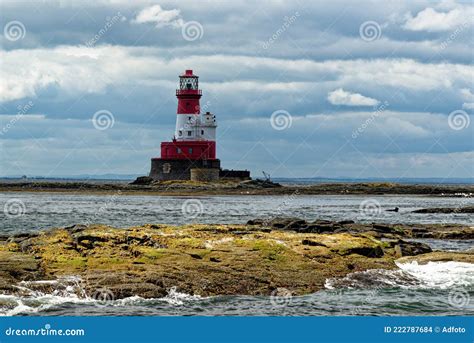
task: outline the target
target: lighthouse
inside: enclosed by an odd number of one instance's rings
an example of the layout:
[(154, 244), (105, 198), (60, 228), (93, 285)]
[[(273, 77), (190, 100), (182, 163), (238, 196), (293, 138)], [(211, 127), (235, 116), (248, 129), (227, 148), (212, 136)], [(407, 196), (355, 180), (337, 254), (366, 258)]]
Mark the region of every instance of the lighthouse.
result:
[(220, 160), (216, 158), (216, 132), (217, 124), (215, 115), (209, 112), (201, 113), (200, 106), (200, 100), (203, 92), (199, 89), (199, 77), (193, 73), (193, 70), (186, 70), (179, 78), (179, 87), (176, 91), (176, 96), (178, 100), (175, 132), (171, 141), (161, 142), (161, 157), (151, 159), (151, 166), (150, 177), (156, 180), (189, 180), (210, 181), (217, 180), (221, 172), (220, 167)]

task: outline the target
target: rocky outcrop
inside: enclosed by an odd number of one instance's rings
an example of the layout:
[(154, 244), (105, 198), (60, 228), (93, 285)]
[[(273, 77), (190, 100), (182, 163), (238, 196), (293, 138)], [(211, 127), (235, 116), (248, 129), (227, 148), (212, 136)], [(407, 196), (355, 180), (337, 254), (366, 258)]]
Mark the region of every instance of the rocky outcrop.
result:
[(397, 262), (402, 263), (417, 262), (421, 264), (425, 264), (429, 262), (447, 262), (451, 261), (469, 263), (474, 263), (474, 252), (453, 252), (438, 251), (429, 253), (415, 256), (405, 257), (398, 259)]
[(465, 207), (445, 208), (429, 208), (421, 209), (413, 211), (413, 213), (420, 213), (424, 214), (435, 213), (441, 213), (448, 214), (455, 213), (453, 214), (460, 213), (474, 213), (474, 206), (469, 206)]
[(360, 234), (364, 233), (372, 235), (379, 238), (387, 238), (392, 239), (399, 238), (425, 238), (448, 239), (474, 239), (474, 228), (469, 226), (452, 224), (414, 224), (410, 225), (404, 224), (390, 224), (370, 223), (372, 224), (356, 223), (350, 220), (344, 221), (334, 221), (324, 220), (308, 221), (297, 218), (276, 217), (278, 218), (263, 219), (261, 218), (247, 221), (247, 225), (272, 228), (278, 230), (291, 230), (303, 233), (341, 233)]
[(393, 241), (389, 243), (394, 248), (397, 255), (402, 257), (405, 256), (413, 256), (433, 252), (430, 246), (424, 243), (418, 242), (409, 242), (401, 240)]
[(148, 176), (139, 176), (141, 177), (137, 177), (134, 181), (129, 184), (131, 185), (149, 185), (153, 183), (154, 181), (154, 179)]
[[(255, 219), (247, 225), (199, 225), (175, 226), (152, 224), (124, 229), (100, 225), (78, 225), (55, 229), (31, 235), (27, 234), (4, 237), (0, 240), (0, 293), (21, 292), (21, 282), (27, 281), (64, 279), (73, 276), (79, 278), (83, 288), (89, 297), (104, 289), (118, 299), (136, 295), (146, 298), (162, 297), (173, 287), (182, 292), (204, 296), (217, 295), (269, 295), (277, 288), (285, 288), (295, 295), (311, 293), (323, 288), (327, 278), (343, 277), (350, 273), (372, 269), (394, 269), (398, 258), (413, 255), (439, 259), (451, 257), (435, 255), (427, 245), (403, 239), (412, 235), (412, 228), (377, 224), (359, 224), (348, 221), (308, 221), (296, 218), (276, 218), (269, 220)], [(36, 287), (55, 288), (54, 283), (38, 283)], [(426, 233), (435, 233), (433, 227), (428, 227)], [(450, 228), (442, 232), (455, 232)]]
[(147, 298), (162, 297), (172, 286), (185, 293), (204, 295), (246, 294), (253, 295), (267, 295), (279, 287), (287, 288), (294, 294), (307, 294), (323, 288), (325, 280), (330, 277), (343, 276), (352, 271), (376, 268), (395, 268), (394, 260), (397, 256), (392, 247), (371, 237), (355, 236), (345, 233), (320, 234), (295, 232), (242, 225), (200, 225), (176, 227), (156, 224), (126, 229), (121, 229), (104, 226), (75, 226), (47, 231), (37, 235), (12, 238), (0, 245), (1, 260), (0, 269), (0, 288), (2, 292), (15, 292), (15, 284), (23, 280), (42, 280), (78, 276), (89, 295), (102, 288), (110, 290), (116, 298), (138, 295)]
[(252, 180), (241, 182), (237, 180), (222, 180), (211, 182), (200, 182), (187, 180), (153, 181), (146, 177), (139, 177), (133, 183), (120, 182), (108, 183), (104, 182), (97, 183), (81, 181), (76, 182), (36, 180), (29, 181), (21, 180), (16, 181), (0, 182), (0, 191), (42, 191), (67, 192), (72, 190), (83, 193), (102, 192), (107, 193), (120, 191), (124, 194), (135, 194), (145, 193), (165, 195), (218, 195), (243, 194), (288, 195), (298, 194), (302, 195), (339, 194), (373, 195), (394, 194), (423, 194), (429, 196), (471, 197), (474, 195), (474, 185), (422, 185), (400, 184), (383, 182), (363, 183), (323, 183), (307, 185), (281, 185), (277, 183), (265, 180)]

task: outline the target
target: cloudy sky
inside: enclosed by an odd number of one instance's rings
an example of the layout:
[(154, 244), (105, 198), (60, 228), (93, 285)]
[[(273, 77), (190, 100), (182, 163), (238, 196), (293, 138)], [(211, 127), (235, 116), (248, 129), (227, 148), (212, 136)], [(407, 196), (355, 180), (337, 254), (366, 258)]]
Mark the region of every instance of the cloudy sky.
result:
[(159, 142), (172, 138), (177, 101), (174, 95), (180, 73), (191, 68), (199, 75), (203, 94), (201, 106), (217, 115), (218, 123), (218, 155), (224, 167), (250, 170), (258, 177), (263, 169), (273, 176), (298, 177), (474, 177), (474, 31), (474, 7), (471, 2), (441, 1), (349, 1), (226, 1), (1, 1), (0, 72), (0, 176), (15, 175), (62, 176), (84, 174), (148, 174), (151, 157), (159, 156)]

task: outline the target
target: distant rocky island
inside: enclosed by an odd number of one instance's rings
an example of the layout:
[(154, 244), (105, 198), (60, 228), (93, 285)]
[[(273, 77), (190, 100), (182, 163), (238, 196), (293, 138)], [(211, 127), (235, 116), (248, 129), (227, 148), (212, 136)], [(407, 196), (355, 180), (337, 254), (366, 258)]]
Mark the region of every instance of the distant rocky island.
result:
[(304, 185), (279, 184), (270, 180), (227, 180), (223, 179), (211, 182), (186, 180), (168, 181), (156, 181), (147, 177), (141, 177), (131, 183), (121, 182), (53, 181), (21, 180), (13, 182), (0, 182), (0, 192), (16, 191), (47, 192), (101, 193), (107, 193), (120, 192), (124, 195), (129, 194), (183, 195), (322, 195), (326, 194), (359, 195), (414, 195), (437, 196), (474, 197), (474, 185), (450, 185), (428, 184), (402, 184), (383, 182), (359, 183), (323, 183)]

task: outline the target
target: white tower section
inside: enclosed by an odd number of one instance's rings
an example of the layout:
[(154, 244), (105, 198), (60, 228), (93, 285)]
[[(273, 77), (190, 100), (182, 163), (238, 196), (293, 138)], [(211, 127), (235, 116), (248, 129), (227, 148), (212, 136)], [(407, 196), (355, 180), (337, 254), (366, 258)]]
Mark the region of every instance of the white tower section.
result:
[(206, 112), (206, 113), (198, 115), (194, 114), (177, 114), (176, 128), (175, 132), (175, 136), (176, 140), (181, 141), (192, 141), (196, 140), (215, 141), (216, 139), (216, 131), (217, 125), (216, 120), (216, 116), (210, 112)]

